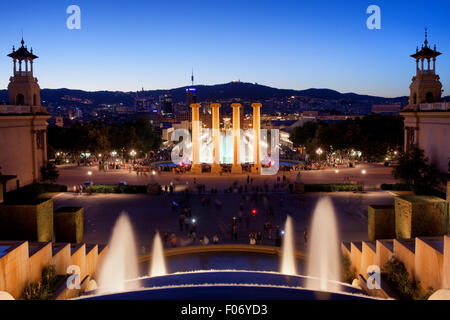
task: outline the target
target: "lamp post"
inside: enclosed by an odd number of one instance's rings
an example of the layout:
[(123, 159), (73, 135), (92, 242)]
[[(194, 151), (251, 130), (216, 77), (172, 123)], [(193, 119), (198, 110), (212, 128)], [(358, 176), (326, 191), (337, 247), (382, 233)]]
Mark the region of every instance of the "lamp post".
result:
[(134, 162), (135, 161), (135, 157), (137, 153), (135, 152), (137, 151), (133, 150), (130, 152), (130, 154), (133, 158)]
[(319, 157), (319, 163), (320, 161), (321, 155), (323, 152), (324, 151), (320, 148), (319, 147), (316, 151), (316, 153)]
[[(361, 181), (362, 187), (362, 191), (360, 192), (364, 193), (364, 180)], [(365, 176), (367, 172), (364, 168), (361, 172), (363, 176)]]

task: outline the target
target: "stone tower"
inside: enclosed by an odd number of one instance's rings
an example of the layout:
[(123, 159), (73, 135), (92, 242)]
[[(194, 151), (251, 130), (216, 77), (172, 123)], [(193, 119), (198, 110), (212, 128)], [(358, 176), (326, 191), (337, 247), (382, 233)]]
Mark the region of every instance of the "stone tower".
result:
[[(436, 44), (433, 50), (428, 45), (427, 32), (426, 30), (424, 44), (419, 52), (418, 47), (415, 54), (410, 56), (416, 60), (416, 75), (412, 78), (412, 82), (410, 86), (410, 93), (409, 104), (406, 109), (409, 110), (419, 110), (420, 104), (427, 103), (441, 102), (442, 86), (439, 75), (436, 74), (436, 59), (441, 53), (436, 50)], [(425, 68), (425, 61), (427, 65)]]
[(13, 46), (13, 52), (7, 56), (12, 57), (14, 66), (13, 75), (10, 79), (10, 82), (8, 86), (9, 98), (9, 104), (11, 105), (41, 107), (40, 90), (37, 78), (34, 78), (33, 73), (33, 60), (39, 58), (33, 54), (33, 50), (29, 51), (26, 46), (25, 47), (23, 38), (21, 42), (21, 46), (17, 51)]

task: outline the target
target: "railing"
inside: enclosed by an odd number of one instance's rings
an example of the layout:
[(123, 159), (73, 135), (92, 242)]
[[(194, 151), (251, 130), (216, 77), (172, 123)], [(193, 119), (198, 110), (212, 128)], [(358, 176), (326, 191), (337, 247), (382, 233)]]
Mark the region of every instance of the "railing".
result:
[(431, 70), (419, 70), (418, 73), (418, 75), (434, 75), (435, 73), (435, 71)]
[(423, 111), (443, 111), (450, 110), (450, 103), (446, 102), (439, 102), (437, 103), (426, 103), (420, 104), (420, 110)]
[(25, 105), (27, 106), (7, 105), (0, 105), (0, 114), (32, 114), (43, 113), (47, 114), (48, 113), (45, 107), (39, 106), (33, 106)]
[(13, 74), (16, 76), (25, 77), (29, 76), (33, 76), (33, 73), (29, 71), (28, 72), (26, 71), (17, 71)]
[(6, 105), (0, 105), (0, 114), (9, 114), (7, 113), (16, 114), (20, 114), (31, 113), (31, 107), (29, 106), (24, 106)]

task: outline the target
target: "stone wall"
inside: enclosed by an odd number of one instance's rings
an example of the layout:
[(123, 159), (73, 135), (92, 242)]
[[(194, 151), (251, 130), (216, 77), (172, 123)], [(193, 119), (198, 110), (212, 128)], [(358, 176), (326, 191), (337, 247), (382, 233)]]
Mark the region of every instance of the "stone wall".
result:
[(393, 240), (377, 240), (376, 243), (376, 264), (382, 269), (386, 263), (387, 262), (392, 258), (393, 254)]
[(394, 239), (394, 256), (403, 262), (409, 274), (412, 276), (415, 274), (415, 239), (404, 240), (400, 240)]
[(8, 253), (0, 257), (0, 291), (5, 291), (11, 294), (16, 300), (20, 297), (28, 280), (29, 274), (28, 260), (29, 254), (28, 242), (20, 242), (16, 243), (6, 242), (0, 242), (0, 246), (12, 246)]
[(442, 199), (437, 197), (429, 196), (400, 196), (395, 198), (395, 221), (396, 237), (402, 239), (408, 239), (420, 236), (440, 236), (446, 234), (448, 230), (449, 218), (449, 210), (448, 201)]
[[(0, 119), (0, 150), (7, 150), (7, 152), (0, 152), (0, 165), (2, 168), (2, 174), (7, 175), (17, 175), (20, 186), (31, 184), (38, 181), (40, 176), (40, 168), (43, 167), (47, 159), (46, 142), (38, 145), (35, 132), (46, 130), (47, 126), (46, 120), (51, 116), (34, 116), (30, 115), (16, 116), (1, 115)], [(16, 188), (16, 180), (7, 181), (7, 192)]]
[(356, 270), (356, 274), (359, 275), (361, 272), (361, 262), (362, 250), (362, 246), (361, 242), (352, 242), (350, 246), (351, 246), (351, 256), (350, 254), (352, 265), (355, 269)]
[[(370, 241), (363, 241), (362, 244), (361, 268), (361, 274), (367, 279), (369, 276), (367, 270), (368, 272), (368, 267), (376, 264), (376, 249), (375, 242)], [(369, 270), (372, 272), (375, 270)]]
[[(428, 293), (431, 287), (433, 292), (445, 288), (450, 288), (450, 236), (442, 236), (440, 237), (418, 237), (414, 239), (403, 239), (377, 240), (375, 244), (375, 249), (373, 242), (369, 241), (341, 244), (342, 253), (348, 255), (348, 246), (351, 250), (350, 257), (352, 265), (357, 269), (361, 279), (367, 279), (368, 277), (366, 270), (369, 265), (378, 265), (381, 270), (387, 261), (393, 256), (402, 261), (411, 277), (419, 281), (422, 289), (421, 295)], [(377, 296), (376, 289), (367, 293)], [(384, 292), (389, 292), (388, 288), (382, 288)], [(359, 247), (363, 248), (360, 255)], [(395, 297), (391, 291), (391, 297)]]
[(443, 264), (444, 244), (441, 237), (439, 238), (416, 238), (415, 248), (416, 246), (415, 263), (415, 278), (420, 282), (423, 294), (427, 292), (430, 287), (433, 291), (442, 287), (443, 283), (443, 271), (444, 273)]
[[(88, 278), (93, 279), (106, 251), (107, 246), (102, 246), (99, 252), (99, 245), (91, 245), (81, 244), (73, 245), (61, 243), (29, 243), (24, 241), (20, 242), (0, 241), (0, 291), (5, 291), (11, 294), (15, 299), (19, 299), (27, 283), (35, 283), (40, 281), (43, 268), (49, 265), (54, 265), (58, 274), (63, 275), (67, 275), (67, 268), (71, 265), (80, 266), (81, 280)], [(65, 296), (72, 297), (76, 293), (61, 289), (65, 293), (59, 297)], [(87, 254), (85, 247), (89, 248)]]
[(395, 237), (395, 206), (369, 205), (368, 210), (368, 234), (369, 240), (386, 239), (390, 239)]
[(53, 201), (50, 199), (35, 199), (23, 204), (6, 204), (0, 205), (0, 239), (9, 240), (22, 240), (44, 242), (51, 242), (53, 238)]
[(450, 289), (450, 237), (445, 235), (444, 240), (444, 247), (443, 276), (443, 288), (445, 288)]

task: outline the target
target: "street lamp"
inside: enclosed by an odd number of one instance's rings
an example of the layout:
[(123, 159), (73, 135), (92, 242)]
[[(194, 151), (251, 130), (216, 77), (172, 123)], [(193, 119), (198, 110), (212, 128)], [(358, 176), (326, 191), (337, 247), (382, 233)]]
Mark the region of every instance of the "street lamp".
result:
[(317, 153), (319, 157), (319, 163), (320, 161), (320, 157), (323, 152), (324, 151), (320, 148), (319, 147), (316, 151), (316, 155)]
[(88, 171), (88, 176), (92, 176), (92, 171)]
[(136, 154), (137, 154), (135, 150), (132, 150), (130, 153), (130, 154), (133, 158), (134, 161), (135, 159)]
[[(360, 192), (364, 193), (364, 181), (361, 182), (362, 186), (362, 191)], [(365, 169), (364, 168), (361, 172), (363, 176), (364, 175), (367, 173)]]

